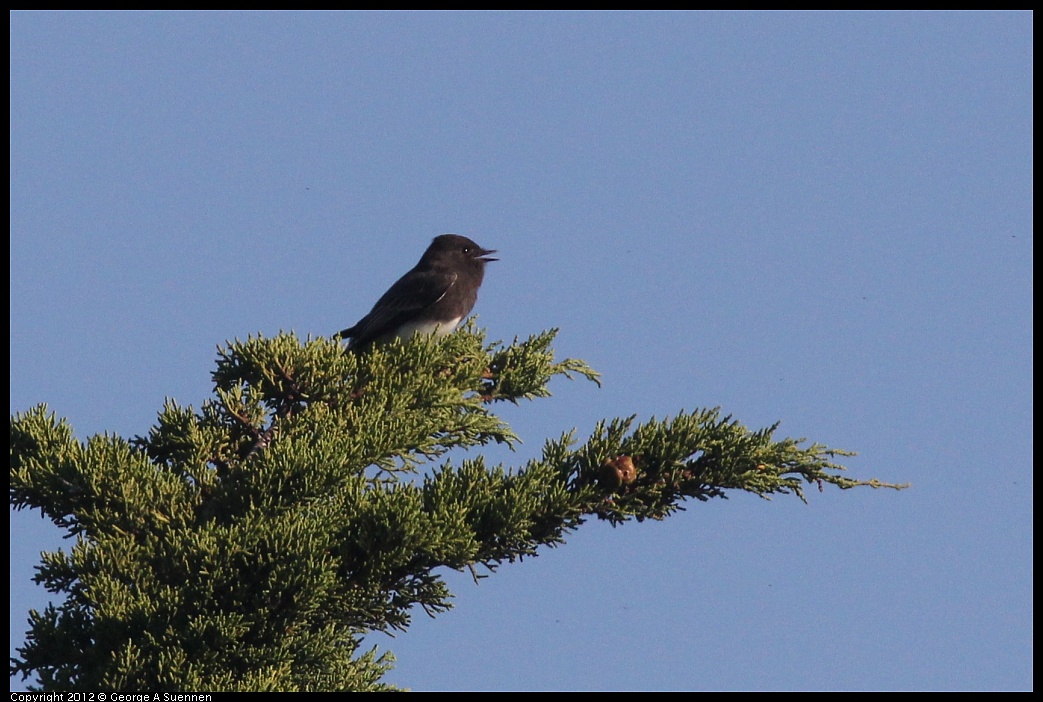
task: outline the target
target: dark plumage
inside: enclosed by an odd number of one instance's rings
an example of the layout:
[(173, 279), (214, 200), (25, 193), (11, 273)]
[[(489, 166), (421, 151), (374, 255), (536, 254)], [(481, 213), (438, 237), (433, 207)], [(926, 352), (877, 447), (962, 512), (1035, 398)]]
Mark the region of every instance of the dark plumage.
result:
[(371, 311), (353, 326), (340, 332), (339, 336), (350, 339), (349, 348), (363, 348), (374, 342), (388, 340), (395, 337), (407, 339), (415, 332), (425, 333), (448, 334), (470, 313), (477, 299), (478, 290), (483, 281), (485, 264), (499, 259), (489, 258), (497, 251), (484, 249), (468, 238), (459, 235), (445, 234), (435, 238), (416, 265), (391, 286), (377, 302)]

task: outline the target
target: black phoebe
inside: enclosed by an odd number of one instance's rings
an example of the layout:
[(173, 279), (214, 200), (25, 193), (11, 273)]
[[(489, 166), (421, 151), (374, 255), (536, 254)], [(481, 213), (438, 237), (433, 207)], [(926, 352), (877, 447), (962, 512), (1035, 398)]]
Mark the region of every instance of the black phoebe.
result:
[(377, 302), (371, 311), (353, 326), (338, 333), (341, 338), (351, 338), (348, 348), (362, 348), (376, 341), (390, 340), (395, 337), (407, 339), (415, 332), (444, 335), (450, 333), (471, 311), (477, 299), (478, 290), (483, 280), (486, 262), (499, 260), (488, 256), (497, 251), (484, 249), (466, 237), (450, 234), (435, 237), (416, 266), (394, 283)]

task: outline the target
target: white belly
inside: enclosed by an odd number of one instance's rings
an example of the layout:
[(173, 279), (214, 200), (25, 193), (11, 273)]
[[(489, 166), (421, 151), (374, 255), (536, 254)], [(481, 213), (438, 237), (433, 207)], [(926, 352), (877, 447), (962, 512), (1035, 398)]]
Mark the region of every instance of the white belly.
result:
[(414, 333), (427, 334), (434, 334), (438, 336), (444, 336), (452, 332), (463, 318), (456, 318), (456, 319), (435, 323), (430, 322), (426, 323), (418, 322), (403, 325), (397, 332), (396, 336), (401, 339), (406, 340), (410, 339)]

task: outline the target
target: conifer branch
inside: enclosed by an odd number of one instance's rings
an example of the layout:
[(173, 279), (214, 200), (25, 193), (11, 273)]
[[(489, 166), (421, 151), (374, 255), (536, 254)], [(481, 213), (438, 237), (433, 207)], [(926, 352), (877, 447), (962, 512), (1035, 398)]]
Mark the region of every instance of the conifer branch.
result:
[(442, 339), (422, 337), (347, 354), (337, 341), (283, 335), (232, 342), (219, 350), (212, 398), (198, 412), (168, 400), (148, 434), (128, 441), (108, 434), (78, 442), (68, 425), (40, 406), (11, 419), (10, 503), (17, 509), (35, 508), (79, 540), (71, 551), (46, 554), (36, 580), (66, 600), (30, 617), (31, 631), (10, 671), (39, 677), (41, 690), (379, 690), (393, 657), (360, 647), (366, 633), (407, 629), (414, 607), (434, 616), (451, 608), (451, 595), (438, 570), (490, 570), (563, 543), (567, 535), (592, 518), (621, 523), (665, 518), (691, 500), (707, 501), (740, 489), (766, 498), (787, 493), (806, 501), (805, 486), (903, 488), (883, 481), (849, 479), (834, 459), (854, 454), (801, 439), (775, 438), (776, 426), (752, 431), (712, 408), (639, 423), (634, 416), (602, 421), (579, 446), (572, 431), (545, 444), (542, 454), (519, 468), (487, 467), (480, 455), (456, 466), (447, 462), (416, 477), (421, 466), (452, 449), (518, 441), (511, 429), (490, 410), (497, 403), (545, 398), (556, 376), (600, 381), (597, 373), (579, 359), (554, 360), (554, 330), (508, 344), (489, 343), (470, 325)]

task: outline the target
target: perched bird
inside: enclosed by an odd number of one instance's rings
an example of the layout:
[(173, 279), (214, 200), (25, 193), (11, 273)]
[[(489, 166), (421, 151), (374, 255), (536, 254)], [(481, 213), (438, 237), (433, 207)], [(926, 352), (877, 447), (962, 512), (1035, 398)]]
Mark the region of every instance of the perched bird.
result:
[(364, 348), (374, 342), (397, 338), (408, 339), (415, 332), (443, 335), (450, 333), (471, 311), (477, 299), (478, 290), (483, 280), (486, 262), (499, 260), (488, 257), (497, 251), (484, 249), (467, 237), (451, 234), (445, 234), (434, 238), (418, 263), (389, 288), (376, 303), (370, 312), (353, 326), (340, 332), (339, 337), (350, 338), (349, 348), (356, 349)]

